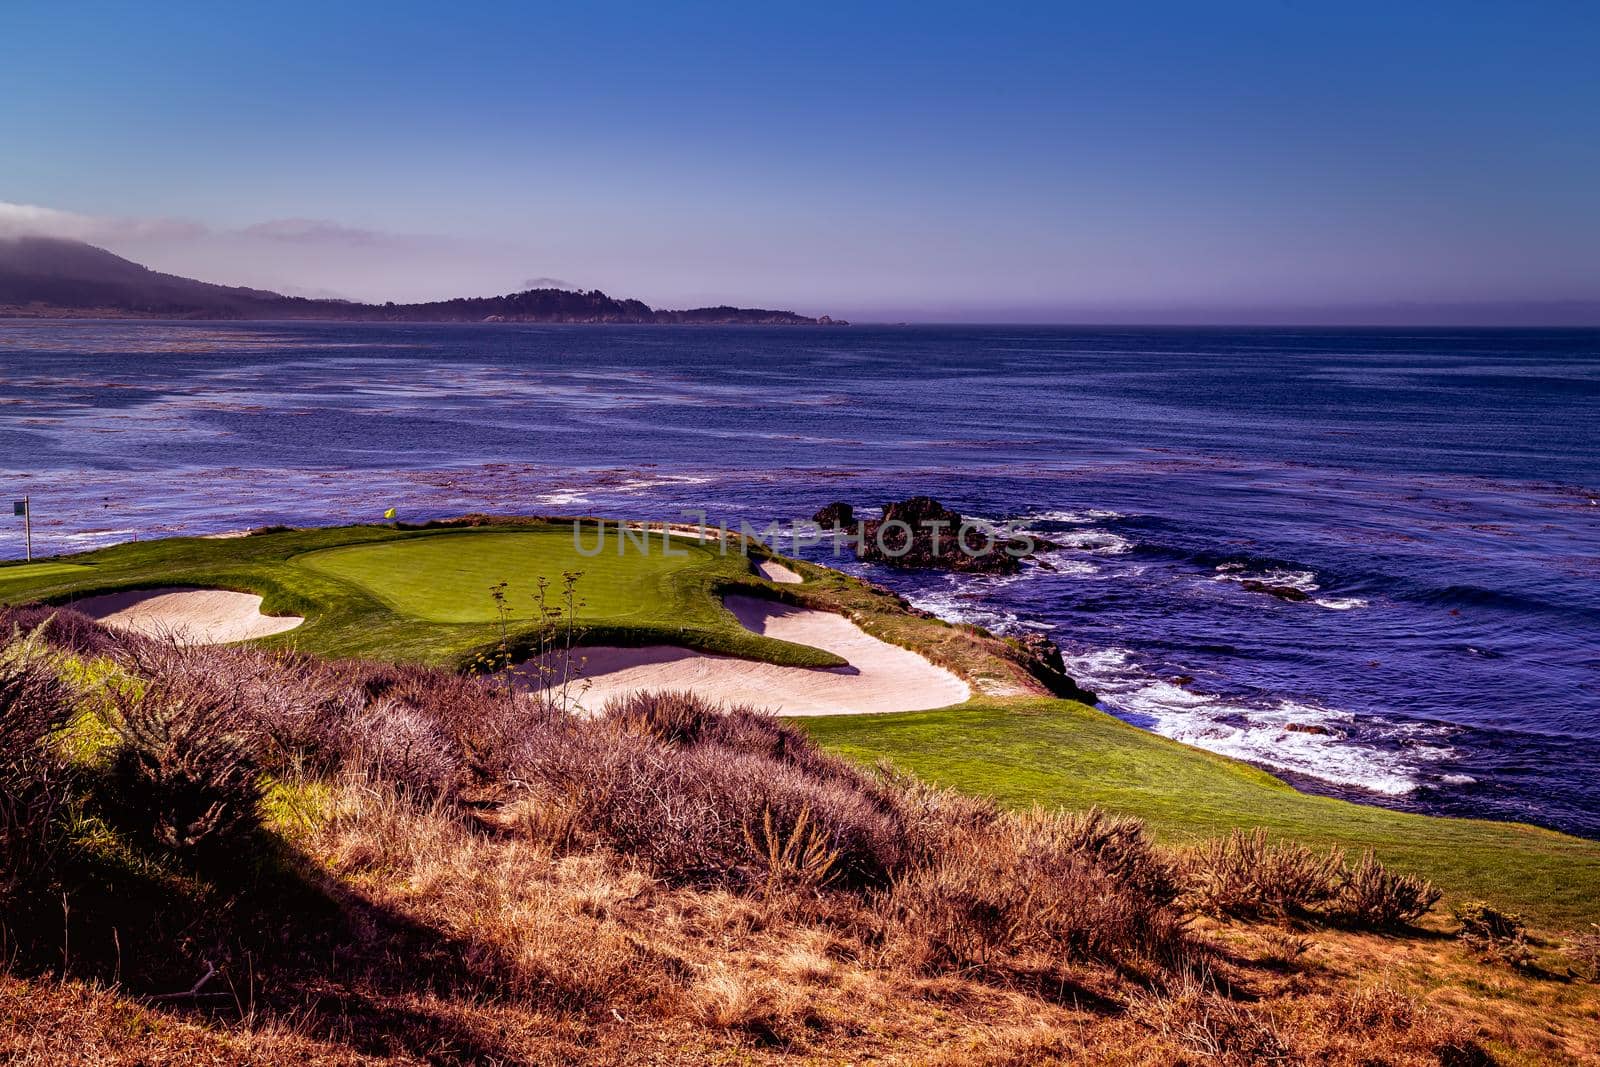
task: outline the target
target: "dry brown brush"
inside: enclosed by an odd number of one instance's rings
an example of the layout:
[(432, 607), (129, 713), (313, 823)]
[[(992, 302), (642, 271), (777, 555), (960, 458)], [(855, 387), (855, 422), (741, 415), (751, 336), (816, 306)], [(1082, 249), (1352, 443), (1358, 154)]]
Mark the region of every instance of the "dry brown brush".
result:
[(1369, 929), (1398, 929), (1415, 922), (1439, 901), (1443, 893), (1428, 880), (1385, 867), (1371, 850), (1365, 850), (1353, 866), (1339, 849), (1320, 853), (1292, 841), (1271, 842), (1264, 828), (1251, 831), (1233, 830), (1227, 838), (1211, 840), (1190, 850), (1182, 863), (1189, 902), (1200, 911), (1227, 918), (1320, 918)]
[[(589, 718), (489, 681), (414, 666), (345, 662), (253, 649), (183, 649), (152, 642), (100, 642), (92, 627), (68, 626), (53, 653), (49, 626), (35, 619), (34, 639), (13, 638), (0, 653), (0, 831), (9, 875), (27, 854), (64, 906), (31, 964), (180, 1005), (198, 975), (219, 974), (194, 1000), (253, 1028), (291, 1022), (308, 1039), (408, 1062), (582, 1060), (594, 1036), (615, 1025), (623, 1049), (654, 1034), (674, 1050), (680, 1038), (872, 1059), (874, 1040), (932, 1046), (958, 1034), (981, 1053), (959, 1062), (1075, 1061), (1161, 1062), (1210, 1057), (1222, 1062), (1423, 1062), (1449, 1038), (1400, 994), (1381, 990), (1340, 1002), (1303, 995), (1311, 968), (1257, 968), (1254, 980), (1194, 917), (1200, 911), (1241, 918), (1318, 915), (1365, 927), (1405, 924), (1434, 904), (1438, 891), (1364, 856), (1357, 863), (1245, 832), (1180, 855), (1156, 846), (1140, 821), (1099, 811), (1011, 810), (881, 768), (867, 769), (821, 751), (802, 731), (751, 709), (716, 707), (684, 693), (638, 695)], [(75, 772), (54, 740), (81, 713), (102, 718), (104, 743)], [(61, 681), (69, 649), (97, 661), (98, 695)], [(1253, 981), (1283, 983), (1290, 1009), (1236, 995)], [(1299, 940), (1279, 955), (1296, 962), (1310, 950)]]
[(51, 655), (37, 635), (27, 637), (15, 636), (9, 644), (0, 647), (0, 906), (48, 867), (60, 840), (55, 820), (71, 789), (72, 768), (50, 745), (51, 736), (66, 726), (76, 711), (74, 688), (62, 680)]

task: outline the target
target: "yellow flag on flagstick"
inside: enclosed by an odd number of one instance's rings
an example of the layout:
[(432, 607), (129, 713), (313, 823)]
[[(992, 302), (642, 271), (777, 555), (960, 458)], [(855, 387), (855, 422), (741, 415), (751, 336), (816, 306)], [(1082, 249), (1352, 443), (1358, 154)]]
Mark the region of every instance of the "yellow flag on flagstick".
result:
[(396, 516), (396, 508), (390, 506), (384, 513), (384, 519), (394, 519)]

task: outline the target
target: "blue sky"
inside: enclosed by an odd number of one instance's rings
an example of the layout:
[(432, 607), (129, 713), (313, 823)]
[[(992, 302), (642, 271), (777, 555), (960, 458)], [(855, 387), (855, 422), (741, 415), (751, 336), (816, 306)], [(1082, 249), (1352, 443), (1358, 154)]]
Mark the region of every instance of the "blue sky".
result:
[(672, 306), (727, 301), (873, 318), (1075, 319), (1381, 304), (1594, 300), (1600, 292), (1600, 12), (1583, 3), (862, 4), (65, 4), (10, 0), (0, 7), (0, 205), (0, 226), (73, 233), (164, 270), (229, 282), (366, 298), (412, 299), (506, 291), (546, 278)]

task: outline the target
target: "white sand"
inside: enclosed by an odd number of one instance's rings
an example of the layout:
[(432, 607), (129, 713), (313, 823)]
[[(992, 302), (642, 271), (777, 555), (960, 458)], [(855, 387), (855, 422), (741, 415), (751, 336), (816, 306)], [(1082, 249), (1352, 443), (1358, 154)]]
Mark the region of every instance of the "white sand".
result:
[[(926, 710), (962, 703), (972, 695), (966, 682), (915, 653), (876, 639), (842, 616), (748, 597), (729, 596), (724, 602), (745, 627), (758, 634), (832, 651), (850, 664), (840, 668), (806, 668), (782, 666), (658, 645), (638, 648), (584, 647), (573, 651), (583, 661), (569, 695), (576, 707), (597, 712), (612, 698), (643, 690), (690, 690), (713, 703), (744, 704), (793, 716)], [(518, 673), (531, 674), (535, 668), (525, 665)]]
[(803, 580), (802, 576), (783, 564), (773, 560), (762, 560), (757, 562), (756, 567), (759, 573), (768, 580), (782, 584), (801, 584)]
[(291, 630), (305, 621), (299, 616), (266, 616), (261, 613), (261, 596), (224, 590), (172, 587), (129, 591), (81, 599), (65, 605), (90, 616), (112, 628), (163, 639), (169, 638), (183, 645), (215, 645), (255, 639)]

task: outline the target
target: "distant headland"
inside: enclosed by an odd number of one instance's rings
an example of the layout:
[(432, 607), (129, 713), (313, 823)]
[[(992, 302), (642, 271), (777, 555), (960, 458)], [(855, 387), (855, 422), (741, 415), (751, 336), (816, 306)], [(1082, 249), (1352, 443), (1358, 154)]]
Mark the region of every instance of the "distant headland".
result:
[(680, 310), (657, 310), (638, 300), (613, 298), (603, 292), (541, 288), (503, 295), (405, 304), (372, 304), (340, 300), (293, 297), (265, 290), (225, 286), (157, 272), (88, 243), (49, 237), (0, 238), (0, 318), (133, 318), (219, 320), (292, 319), (386, 322), (500, 322), (602, 324), (783, 325), (849, 325), (826, 315), (814, 318), (787, 311), (720, 306)]

